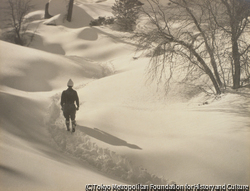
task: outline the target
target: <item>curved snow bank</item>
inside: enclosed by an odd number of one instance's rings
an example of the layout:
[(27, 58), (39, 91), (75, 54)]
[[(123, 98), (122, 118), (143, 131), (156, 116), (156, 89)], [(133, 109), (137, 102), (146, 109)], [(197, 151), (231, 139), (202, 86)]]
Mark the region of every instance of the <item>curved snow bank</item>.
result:
[(92, 28), (85, 28), (78, 34), (78, 38), (81, 39), (90, 41), (94, 41), (98, 39), (98, 34), (96, 30)]
[(0, 40), (1, 46), (0, 45), (1, 59), (1, 76), (0, 80), (1, 84), (12, 88), (24, 91), (33, 92), (45, 91), (49, 91), (66, 86), (66, 81), (70, 78), (79, 82), (86, 78), (99, 78), (103, 76), (103, 67), (95, 63), (82, 59), (80, 61), (76, 61), (70, 58), (66, 58), (62, 56), (52, 54), (25, 47), (14, 45)]
[(119, 155), (107, 148), (103, 148), (99, 147), (96, 143), (92, 142), (89, 136), (84, 133), (77, 130), (74, 134), (72, 134), (66, 131), (64, 119), (60, 114), (59, 101), (59, 93), (53, 97), (53, 102), (50, 107), (48, 116), (46, 120), (47, 125), (52, 138), (63, 151), (89, 163), (91, 165), (95, 167), (102, 172), (121, 178), (123, 180), (135, 183), (152, 184), (161, 184), (174, 183), (162, 178), (160, 178), (154, 175), (149, 173), (145, 168), (133, 165), (131, 161), (124, 156)]
[(58, 14), (44, 21), (43, 24), (48, 25), (56, 25), (54, 26), (58, 25), (62, 25), (65, 18), (65, 15), (61, 14)]
[[(141, 68), (115, 74), (111, 76), (94, 81), (91, 86), (87, 86), (79, 91), (84, 95), (85, 103), (85, 107), (89, 104), (99, 104), (106, 103), (121, 105), (132, 108), (139, 109), (144, 109), (148, 108), (149, 110), (163, 108), (170, 105), (179, 104), (186, 105), (188, 101), (197, 96), (202, 92), (197, 87), (191, 87), (186, 85), (177, 83), (173, 84), (167, 95), (165, 95), (164, 89), (157, 88), (157, 84), (155, 83), (147, 84), (147, 80), (144, 74), (144, 64)], [(94, 105), (89, 105), (90, 109)], [(135, 65), (137, 63), (130, 63)]]
[[(43, 20), (31, 22), (29, 25), (29, 32), (34, 36), (33, 40), (30, 44), (30, 47), (49, 52), (70, 56), (77, 56), (82, 57), (101, 62), (120, 57), (121, 56), (125, 56), (134, 52), (135, 47), (124, 43), (120, 38), (115, 37), (112, 31), (105, 29), (101, 27), (89, 27), (89, 23), (93, 19), (92, 14), (100, 16), (100, 10), (95, 7), (96, 6), (92, 7), (90, 3), (86, 6), (80, 3), (76, 3), (73, 9), (73, 13), (71, 22), (68, 22), (65, 15), (62, 10), (60, 13), (60, 5), (55, 15), (52, 13), (53, 17)], [(103, 4), (101, 10), (105, 12), (109, 12), (110, 7)], [(51, 5), (51, 9), (56, 9), (56, 1)], [(29, 14), (35, 14), (34, 12)]]
[(42, 120), (46, 114), (50, 100), (46, 94), (25, 92), (9, 88), (4, 90), (5, 91), (0, 90), (0, 103), (1, 107), (0, 112), (0, 176), (0, 190), (19, 191), (31, 191), (38, 190), (42, 191), (46, 190), (51, 191), (67, 191), (69, 190), (80, 191), (84, 190), (86, 184), (112, 184), (115, 180), (117, 184), (121, 184), (121, 182), (110, 178), (96, 171), (89, 167), (90, 165), (81, 162), (70, 155), (66, 155), (58, 150), (58, 147), (51, 138), (49, 133)]

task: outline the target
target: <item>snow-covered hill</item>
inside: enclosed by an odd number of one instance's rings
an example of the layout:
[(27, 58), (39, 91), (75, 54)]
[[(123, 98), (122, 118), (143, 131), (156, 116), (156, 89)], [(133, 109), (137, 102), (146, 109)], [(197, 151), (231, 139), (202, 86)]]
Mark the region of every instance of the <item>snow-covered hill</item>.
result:
[[(74, 7), (74, 15), (71, 23), (66, 22), (60, 13), (48, 20), (43, 20), (43, 11), (36, 10), (28, 16), (37, 18), (29, 26), (29, 32), (35, 36), (27, 48), (0, 41), (0, 64), (1, 68), (0, 83), (0, 127), (0, 178), (1, 190), (84, 190), (86, 184), (133, 184), (138, 183), (171, 184), (173, 180), (178, 184), (250, 184), (249, 116), (250, 90), (246, 88), (236, 91), (232, 90), (216, 98), (208, 97), (194, 88), (176, 84), (165, 98), (165, 93), (160, 91), (156, 92), (156, 85), (146, 83), (145, 71), (149, 58), (141, 56), (135, 59), (135, 47), (121, 38), (123, 34), (106, 27), (99, 27), (91, 28), (87, 25), (90, 20), (99, 16), (109, 16), (111, 7), (114, 1), (76, 0)], [(64, 119), (59, 105), (61, 93), (65, 88), (69, 77), (73, 80), (80, 99), (80, 109), (77, 113), (77, 128), (75, 134), (67, 132), (64, 123)], [(51, 11), (58, 11), (60, 7), (52, 6)], [(43, 1), (39, 1), (39, 8), (43, 8)], [(57, 26), (45, 25), (51, 22)], [(204, 100), (209, 104), (203, 105)]]

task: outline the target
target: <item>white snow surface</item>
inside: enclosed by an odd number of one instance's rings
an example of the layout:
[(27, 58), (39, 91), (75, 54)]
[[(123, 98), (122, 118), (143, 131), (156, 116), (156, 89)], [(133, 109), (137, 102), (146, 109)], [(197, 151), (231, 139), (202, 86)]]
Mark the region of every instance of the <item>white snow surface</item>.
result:
[[(157, 91), (156, 85), (147, 83), (146, 70), (149, 58), (135, 53), (135, 47), (121, 37), (126, 33), (115, 31), (108, 27), (88, 27), (89, 20), (101, 16), (111, 16), (111, 7), (115, 0), (76, 0), (74, 6), (74, 12), (71, 23), (67, 22), (61, 6), (56, 6), (58, 0), (51, 0), (51, 13), (53, 17), (47, 20), (43, 20), (42, 9), (47, 1), (38, 1), (32, 0), (39, 5), (38, 9), (28, 15), (35, 18), (29, 26), (29, 31), (33, 38), (28, 47), (24, 47), (0, 41), (0, 106), (0, 190), (84, 190), (86, 184), (165, 184), (224, 184), (250, 184), (250, 122), (249, 118), (250, 108), (250, 92), (248, 87), (236, 91), (230, 90), (218, 97), (206, 96), (197, 89), (175, 84), (166, 96), (162, 90)], [(70, 78), (74, 81), (80, 100), (80, 109), (77, 113), (77, 127), (74, 135), (66, 131), (65, 123), (60, 106), (60, 96)]]

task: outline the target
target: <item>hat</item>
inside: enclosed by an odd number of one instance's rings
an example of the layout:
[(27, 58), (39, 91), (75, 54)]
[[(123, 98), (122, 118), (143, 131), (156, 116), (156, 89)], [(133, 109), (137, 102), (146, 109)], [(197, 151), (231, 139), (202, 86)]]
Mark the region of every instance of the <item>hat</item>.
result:
[(70, 78), (67, 84), (67, 86), (73, 87), (74, 84), (72, 80)]

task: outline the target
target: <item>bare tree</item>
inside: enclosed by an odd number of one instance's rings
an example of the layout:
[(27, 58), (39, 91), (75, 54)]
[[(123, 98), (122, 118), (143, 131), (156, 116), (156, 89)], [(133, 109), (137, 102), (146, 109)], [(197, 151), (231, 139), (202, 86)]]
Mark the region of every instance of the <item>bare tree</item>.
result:
[(250, 23), (249, 19), (250, 13), (250, 2), (246, 0), (222, 0), (218, 1), (210, 0), (205, 0), (210, 6), (210, 11), (213, 16), (213, 18), (217, 25), (230, 39), (231, 43), (230, 47), (232, 48), (230, 52), (231, 56), (231, 64), (233, 84), (233, 88), (235, 89), (240, 87), (241, 73), (241, 68), (249, 69), (248, 64), (247, 66), (245, 61), (250, 48), (249, 42), (243, 39), (244, 33), (250, 32), (246, 30), (249, 29)]
[[(149, 6), (143, 8), (143, 12), (148, 18), (151, 24), (148, 30), (139, 31), (134, 35), (139, 41), (139, 47), (148, 49), (153, 46), (153, 52), (151, 61), (149, 67), (149, 71), (153, 74), (153, 78), (157, 78), (158, 82), (165, 80), (167, 86), (172, 76), (174, 69), (178, 68), (186, 71), (186, 77), (184, 81), (190, 79), (194, 80), (206, 76), (210, 79), (215, 90), (215, 94), (221, 94), (221, 88), (222, 84), (217, 64), (214, 53), (214, 46), (215, 36), (217, 31), (212, 21), (209, 16), (209, 12), (206, 8), (203, 1), (195, 0), (170, 0), (171, 3), (164, 6), (157, 0), (147, 0), (147, 5)], [(193, 74), (196, 74), (196, 77), (192, 79)]]
[(25, 15), (26, 15), (32, 10), (34, 6), (32, 5), (31, 4), (31, 0), (8, 0), (7, 14), (9, 18), (9, 19), (7, 22), (7, 26), (8, 26), (13, 30), (15, 35), (14, 38), (14, 42), (17, 44), (22, 45), (24, 44), (22, 36), (22, 34), (24, 30), (24, 26), (23, 26), (25, 19)]

